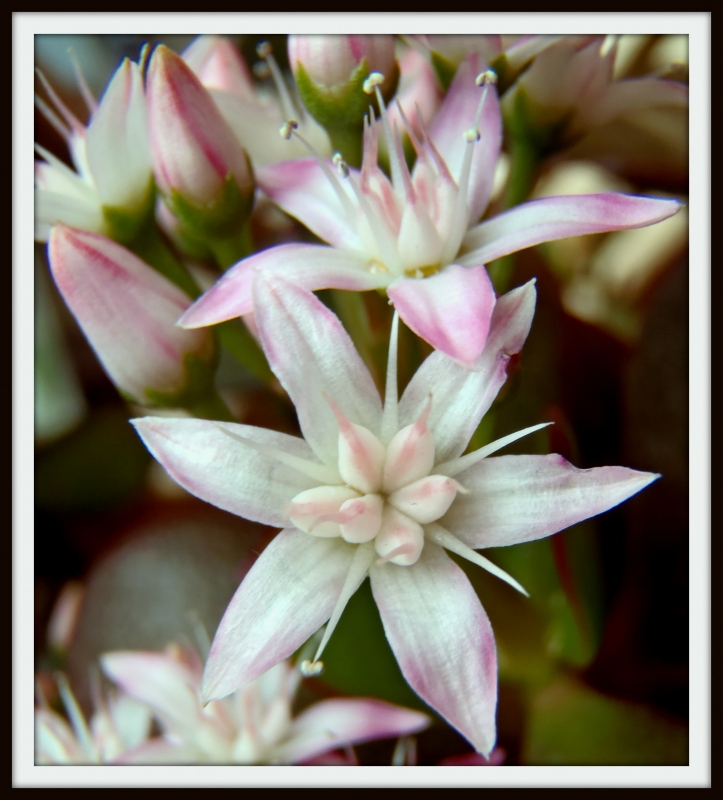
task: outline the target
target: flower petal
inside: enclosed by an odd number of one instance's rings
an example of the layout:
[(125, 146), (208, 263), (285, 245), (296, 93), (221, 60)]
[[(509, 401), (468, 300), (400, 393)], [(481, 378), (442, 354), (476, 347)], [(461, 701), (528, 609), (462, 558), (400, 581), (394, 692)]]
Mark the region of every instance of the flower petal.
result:
[(425, 361), (407, 386), (399, 405), (399, 425), (404, 426), (413, 422), (420, 416), (432, 393), (433, 399), (428, 424), (435, 441), (435, 463), (438, 464), (461, 455), (484, 414), (489, 408), (506, 378), (506, 368), (509, 355), (520, 351), (530, 329), (536, 301), (534, 281), (530, 282), (500, 297), (495, 304), (487, 342), (472, 371), (458, 364), (440, 352), (433, 353)]
[(276, 460), (231, 438), (223, 430), (240, 435), (259, 444), (279, 449), (305, 459), (314, 459), (311, 450), (302, 439), (274, 431), (244, 425), (195, 419), (145, 417), (131, 421), (149, 450), (179, 484), (192, 494), (225, 510), (256, 522), (281, 527), (288, 523), (284, 508), (293, 497), (302, 491), (317, 486), (319, 482)]
[(456, 260), (462, 264), (486, 263), (497, 258), (540, 243), (579, 235), (643, 227), (667, 218), (680, 211), (681, 203), (673, 199), (659, 199), (615, 193), (549, 197), (524, 203), (471, 229), (463, 241), (463, 248), (468, 252)]
[(686, 107), (688, 103), (688, 86), (676, 81), (657, 78), (643, 78), (617, 81), (609, 85), (600, 101), (583, 110), (585, 127), (601, 125), (630, 111), (642, 110), (657, 106), (673, 106)]
[(320, 245), (291, 243), (270, 248), (243, 260), (232, 267), (183, 314), (178, 323), (186, 328), (200, 327), (214, 324), (250, 313), (253, 309), (252, 284), (254, 275), (260, 271), (281, 273), (291, 282), (310, 291), (326, 288), (335, 288), (357, 291), (366, 291), (386, 285), (384, 275), (370, 272), (367, 267), (368, 259), (354, 253)]
[(544, 455), (511, 455), (484, 459), (458, 476), (470, 491), (469, 495), (459, 496), (440, 523), (473, 548), (505, 546), (542, 538), (614, 507), (639, 491), (656, 479), (657, 475), (616, 466), (579, 470), (558, 454)]
[(136, 651), (116, 651), (103, 654), (100, 659), (102, 668), (106, 675), (131, 696), (152, 707), (167, 724), (176, 732), (193, 737), (196, 725), (202, 713), (198, 698), (199, 677), (185, 665), (165, 653)]
[(268, 545), (246, 576), (228, 606), (215, 635), (205, 670), (202, 692), (204, 700), (222, 698), (259, 676), (292, 653), (330, 617), (350, 566), (356, 548), (340, 539), (329, 539), (313, 537), (294, 529), (285, 529)]
[(313, 705), (300, 714), (293, 722), (290, 732), (290, 740), (282, 745), (277, 752), (279, 761), (286, 764), (303, 761), (330, 750), (347, 745), (413, 734), (427, 727), (430, 721), (425, 714), (387, 703), (380, 700), (363, 698), (327, 699)]
[(152, 765), (195, 764), (204, 759), (204, 753), (192, 742), (175, 742), (162, 737), (156, 737), (122, 754), (111, 763), (118, 765)]
[(493, 632), (486, 614), (464, 572), (435, 544), (428, 541), (418, 562), (410, 568), (391, 565), (373, 566), (370, 572), (373, 595), (378, 606), (388, 641), (410, 686), (434, 709), (473, 744), (476, 750), (487, 755), (495, 744), (495, 713), (497, 697), (497, 666)]
[(418, 335), (438, 350), (466, 364), (474, 362), (481, 353), (488, 333), (495, 301), (494, 290), (484, 265), (467, 268), (452, 264), (436, 275), (425, 279), (401, 278), (389, 287), (388, 294), (403, 321)]
[[(257, 185), (286, 212), (297, 219), (320, 238), (335, 247), (355, 249), (361, 247), (355, 226), (347, 217), (335, 190), (319, 164), (311, 158), (269, 164), (256, 171)], [(351, 202), (356, 206), (354, 195), (348, 187), (349, 181), (338, 181), (341, 191), (347, 193)], [(331, 170), (337, 169), (330, 165)]]
[[(440, 109), (430, 129), (430, 136), (446, 162), (453, 177), (459, 182), (466, 143), (464, 132), (473, 126), (482, 90), (475, 83), (476, 76), (488, 67), (479, 55), (471, 54), (459, 67)], [(502, 140), (502, 125), (500, 108), (495, 86), (489, 85), (478, 129), (481, 137), (474, 147), (467, 197), (469, 210), (469, 219), (471, 223), (478, 221), (487, 206), (492, 191), (495, 169), (499, 157)]]
[(324, 395), (336, 403), (348, 420), (379, 435), (381, 423), (381, 399), (370, 374), (338, 318), (312, 294), (293, 285), (277, 275), (261, 273), (254, 282), (255, 317), (263, 347), (272, 369), (290, 396), (296, 408), (302, 433), (314, 452), (324, 463), (336, 465), (338, 453), (338, 426), (333, 413)]

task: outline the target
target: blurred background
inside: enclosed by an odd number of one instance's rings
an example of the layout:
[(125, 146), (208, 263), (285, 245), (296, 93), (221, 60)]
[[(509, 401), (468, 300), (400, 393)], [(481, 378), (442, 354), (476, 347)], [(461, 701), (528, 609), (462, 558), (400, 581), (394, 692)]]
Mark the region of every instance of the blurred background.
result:
[[(476, 435), (476, 445), (548, 419), (557, 423), (509, 448), (506, 452), (559, 452), (580, 468), (618, 464), (663, 475), (658, 482), (616, 509), (542, 541), (484, 552), (529, 589), (529, 601), (487, 573), (460, 561), (486, 608), (497, 637), (500, 670), (499, 741), (507, 765), (688, 764), (688, 297), (687, 210), (651, 228), (558, 241), (518, 253), (509, 273), (508, 289), (536, 276), (539, 298), (532, 332), (501, 393)], [(51, 281), (43, 245), (37, 243), (35, 267), (35, 559), (35, 619), (36, 671), (42, 676), (64, 668), (83, 707), (90, 710), (89, 671), (104, 650), (162, 648), (170, 641), (192, 641), (200, 623), (211, 637), (238, 583), (275, 532), (223, 512), (188, 495), (154, 462), (126, 420), (143, 412), (128, 407), (107, 377)], [(595, 129), (546, 160), (534, 178), (533, 196), (618, 191), (688, 199), (687, 110), (667, 108), (632, 113)], [(388, 647), (367, 581), (350, 603), (326, 651), (324, 676), (306, 682), (297, 702), (341, 694), (374, 696), (415, 708), (426, 708), (405, 682)], [(137, 60), (142, 43), (163, 42), (180, 53), (192, 36), (37, 35), (36, 63), (80, 120), (87, 116), (67, 50), (71, 47), (96, 98), (124, 56)], [(217, 377), (220, 391), (241, 422), (298, 433), (294, 412), (240, 366), (223, 355)], [(633, 36), (620, 39), (615, 77), (638, 77), (676, 67), (675, 80), (687, 81), (687, 36)], [(471, 752), (468, 743), (437, 717), (417, 741), (418, 764), (432, 764)], [(65, 142), (37, 111), (35, 141), (70, 164)], [(231, 36), (253, 67), (258, 41), (268, 38), (285, 69), (285, 36)], [(361, 764), (390, 764), (393, 741), (357, 747)]]

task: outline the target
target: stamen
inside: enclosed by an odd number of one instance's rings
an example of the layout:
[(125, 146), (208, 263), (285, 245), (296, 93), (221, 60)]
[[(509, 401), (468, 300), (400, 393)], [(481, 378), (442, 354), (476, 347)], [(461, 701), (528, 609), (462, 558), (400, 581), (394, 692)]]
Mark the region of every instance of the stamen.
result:
[(71, 136), (71, 131), (60, 118), (45, 102), (37, 93), (34, 96), (35, 104), (46, 119), (51, 125), (61, 136), (67, 142)]
[(295, 119), (290, 119), (283, 123), (279, 130), (280, 136), (286, 140), (290, 140), (293, 132), (298, 128), (298, 123)]
[(367, 83), (372, 80), (372, 76), (379, 76), (381, 80), (375, 79), (374, 83), (370, 84), (373, 88), (380, 109), (392, 176), (392, 186), (399, 197), (403, 189), (403, 177), (402, 168), (394, 139), (393, 139), (386, 109), (379, 85), (383, 82), (384, 78), (380, 73), (372, 73), (365, 83), (365, 92)]
[[(352, 595), (356, 592), (367, 574), (375, 556), (374, 542), (368, 542), (357, 546), (347, 575), (333, 612), (324, 632), (323, 638), (318, 648), (313, 662), (307, 666), (307, 670), (320, 663), (323, 671), (323, 663), (319, 660), (340, 618), (343, 611)], [(301, 669), (305, 675), (304, 666), (306, 662), (302, 662)]]
[(441, 464), (435, 467), (435, 472), (452, 477), (469, 468), (491, 454), (511, 443), (525, 436), (550, 425), (555, 423), (548, 422), (531, 426), (501, 438), (473, 452)]
[(321, 661), (313, 661), (306, 659), (300, 663), (299, 667), (300, 671), (304, 677), (315, 677), (324, 673), (324, 663)]
[(452, 226), (440, 258), (442, 264), (450, 263), (458, 251), (469, 223), (469, 212), (467, 202), (467, 194), (475, 143), (480, 139), (479, 126), (482, 112), (490, 84), (496, 83), (496, 75), (491, 69), (477, 76), (476, 83), (483, 86), (482, 94), (478, 106), (472, 127), (463, 133), (464, 138), (467, 143), (459, 176), (458, 191), (452, 216)]
[(89, 87), (83, 73), (79, 62), (72, 48), (68, 48), (67, 52), (71, 61), (80, 92), (91, 116), (97, 111), (98, 104)]
[(387, 368), (384, 405), (382, 416), (380, 439), (386, 447), (398, 430), (398, 394), (397, 371), (398, 345), (399, 315), (395, 309), (392, 321)]
[(90, 758), (96, 761), (98, 760), (96, 749), (89, 729), (81, 710), (64, 675), (57, 673), (56, 678), (58, 689), (74, 730), (86, 754)]
[(82, 176), (72, 170), (63, 162), (44, 148), (36, 143), (34, 143), (34, 149), (52, 168), (62, 173), (66, 179), (72, 181), (75, 187), (86, 194), (91, 202), (95, 203), (97, 199), (96, 191)]
[(278, 461), (313, 479), (317, 480), (326, 485), (341, 485), (341, 479), (336, 469), (327, 465), (315, 463), (267, 445), (262, 445), (215, 424), (216, 428), (225, 435), (252, 449)]
[(425, 526), (425, 534), (428, 538), (446, 549), (451, 551), (477, 565), (503, 580), (528, 598), (530, 594), (511, 576), (492, 562), (482, 556), (437, 523), (430, 523)]
[(284, 116), (287, 119), (293, 118), (298, 112), (284, 80), (283, 76), (272, 53), (272, 47), (268, 41), (262, 41), (257, 46), (257, 55), (267, 63), (279, 96)]
[(383, 74), (378, 72), (372, 72), (363, 83), (363, 91), (367, 94), (373, 94), (375, 91), (377, 86), (382, 84), (385, 79)]
[(329, 181), (339, 200), (350, 224), (353, 226), (356, 222), (356, 213), (351, 200), (328, 165), (326, 161), (316, 150), (298, 131), (298, 124), (295, 119), (290, 119), (281, 127), (280, 132), (283, 138), (288, 139), (293, 135), (306, 147), (317, 162), (322, 170), (325, 176)]
[(57, 110), (71, 130), (78, 135), (84, 135), (85, 127), (66, 106), (57, 94), (42, 72), (37, 67), (35, 71), (44, 88)]

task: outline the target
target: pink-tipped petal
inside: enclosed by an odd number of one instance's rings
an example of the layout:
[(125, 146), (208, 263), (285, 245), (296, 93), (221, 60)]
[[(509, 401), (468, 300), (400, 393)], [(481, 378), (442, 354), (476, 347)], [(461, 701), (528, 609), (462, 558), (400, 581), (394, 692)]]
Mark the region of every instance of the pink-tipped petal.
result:
[(428, 726), (430, 720), (425, 714), (373, 699), (362, 698), (336, 699), (322, 700), (301, 713), (292, 724), (289, 741), (281, 747), (278, 756), (281, 763), (296, 763), (307, 760), (335, 748), (381, 739), (403, 736), (417, 733)]
[(213, 35), (200, 35), (180, 55), (197, 76), (205, 88), (221, 90), (244, 99), (252, 99), (254, 95), (254, 84), (247, 66), (239, 51), (231, 41), (221, 36)]
[(676, 81), (657, 78), (644, 78), (640, 79), (617, 81), (609, 85), (604, 95), (599, 102), (581, 112), (586, 127), (603, 124), (628, 112), (660, 106), (670, 106), (687, 107), (689, 95), (688, 86)]
[(388, 294), (403, 321), (421, 338), (428, 342), (436, 349), (465, 364), (471, 364), (478, 358), (486, 341), (495, 302), (494, 290), (485, 268), (481, 265), (467, 268), (452, 264), (430, 278), (422, 279), (401, 278), (389, 287)]
[(373, 594), (379, 610), (387, 638), (407, 681), (420, 697), (470, 741), (477, 751), (488, 755), (495, 743), (495, 716), (497, 696), (497, 667), (494, 637), (488, 618), (467, 578), (459, 567), (448, 558), (441, 547), (427, 541), (419, 561), (411, 569), (392, 565), (373, 566), (370, 573)]
[(254, 281), (255, 316), (263, 347), (272, 369), (294, 403), (304, 437), (318, 457), (325, 463), (336, 465), (338, 456), (338, 426), (325, 395), (336, 404), (348, 420), (379, 435), (381, 423), (381, 399), (370, 374), (338, 318), (311, 293), (292, 284), (277, 275), (262, 273)]
[(464, 264), (487, 262), (528, 247), (545, 242), (573, 236), (643, 227), (663, 220), (677, 213), (683, 206), (675, 199), (659, 199), (615, 193), (548, 197), (527, 202), (481, 224), (469, 231), (463, 243), (466, 254), (456, 260)]
[(614, 466), (580, 470), (558, 454), (544, 455), (511, 455), (484, 459), (458, 476), (470, 493), (457, 498), (442, 522), (452, 533), (473, 548), (481, 548), (512, 545), (545, 537), (612, 508), (643, 489), (659, 476), (622, 467)]
[[(466, 143), (463, 133), (473, 126), (482, 90), (475, 82), (477, 75), (488, 68), (482, 57), (472, 53), (459, 67), (440, 109), (430, 129), (430, 135), (438, 150), (445, 160), (453, 177), (459, 182)], [(487, 87), (487, 95), (478, 128), (481, 138), (475, 143), (467, 195), (470, 223), (479, 219), (487, 206), (492, 190), (496, 165), (499, 157), (502, 140), (502, 124), (500, 108), (495, 86), (491, 85)]]
[(489, 408), (506, 378), (506, 367), (510, 355), (520, 352), (531, 326), (536, 300), (534, 280), (500, 297), (495, 304), (487, 342), (472, 372), (439, 352), (431, 354), (412, 378), (399, 403), (399, 425), (407, 425), (419, 418), (432, 392), (433, 402), (428, 423), (435, 441), (435, 463), (441, 463), (462, 454), (482, 417)]
[(282, 528), (288, 522), (283, 509), (299, 492), (318, 486), (319, 482), (276, 460), (235, 440), (222, 431), (227, 430), (259, 444), (278, 449), (302, 458), (313, 460), (311, 449), (302, 439), (273, 431), (250, 426), (193, 419), (145, 417), (131, 421), (151, 453), (180, 485), (192, 494), (225, 510), (251, 520)]
[(161, 737), (157, 737), (147, 741), (139, 746), (123, 753), (111, 763), (115, 765), (157, 765), (161, 766), (172, 765), (196, 764), (204, 759), (204, 753), (192, 742), (177, 742)]
[(179, 322), (182, 327), (193, 328), (211, 325), (250, 313), (253, 309), (252, 286), (254, 275), (261, 271), (282, 273), (285, 278), (298, 286), (311, 291), (327, 288), (336, 288), (355, 291), (366, 291), (386, 285), (382, 275), (369, 272), (366, 257), (320, 245), (291, 243), (270, 248), (245, 259), (232, 267), (184, 313)]
[(135, 651), (114, 651), (102, 655), (100, 660), (104, 673), (115, 683), (131, 696), (152, 707), (173, 730), (193, 735), (195, 722), (201, 713), (198, 697), (200, 675), (166, 653)]
[[(256, 171), (257, 186), (286, 212), (297, 219), (320, 238), (335, 247), (353, 249), (362, 247), (354, 224), (348, 219), (333, 187), (320, 166), (312, 157), (269, 164)], [(339, 180), (340, 186), (354, 204), (354, 195), (348, 187), (348, 181)], [(351, 169), (354, 180), (359, 180), (358, 170)], [(336, 167), (330, 164), (330, 169), (336, 173)]]
[(356, 548), (340, 539), (315, 538), (295, 529), (285, 529), (271, 542), (254, 564), (228, 606), (214, 638), (205, 671), (202, 693), (205, 700), (224, 697), (259, 676), (292, 653), (329, 619), (340, 594)]

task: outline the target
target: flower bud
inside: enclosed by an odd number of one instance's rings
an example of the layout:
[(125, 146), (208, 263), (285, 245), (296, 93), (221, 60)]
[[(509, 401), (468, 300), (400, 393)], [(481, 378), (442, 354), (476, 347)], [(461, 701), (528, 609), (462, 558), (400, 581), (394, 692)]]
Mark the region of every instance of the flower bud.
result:
[(313, 82), (328, 89), (348, 83), (364, 58), (368, 67), (367, 75), (371, 72), (380, 72), (390, 80), (395, 67), (395, 56), (394, 37), (390, 35), (290, 35), (288, 43), (288, 55), (292, 71), (297, 74), (300, 65)]
[(229, 40), (217, 35), (200, 35), (181, 54), (183, 59), (196, 75), (205, 88), (223, 91), (243, 99), (254, 100), (254, 91), (253, 82), (246, 63), (235, 45)]
[(235, 228), (248, 217), (253, 199), (254, 180), (247, 156), (218, 110), (211, 96), (181, 57), (162, 45), (154, 51), (148, 72), (147, 95), (153, 169), (157, 183), (173, 213), (186, 225), (204, 235), (224, 234)]
[(215, 349), (212, 335), (208, 329), (187, 330), (174, 325), (191, 301), (185, 293), (124, 247), (101, 235), (59, 225), (51, 231), (48, 246), (50, 266), (57, 286), (109, 376), (124, 396), (143, 405), (166, 405), (188, 407), (195, 396), (204, 396), (212, 384)]
[(399, 78), (399, 68), (395, 58), (394, 37), (390, 35), (290, 35), (288, 45), (289, 59), (301, 98), (308, 111), (326, 130), (331, 140), (333, 148), (340, 151), (352, 166), (358, 166), (361, 156), (361, 126), (371, 103), (379, 111), (375, 97), (365, 91), (365, 81), (373, 73), (383, 76), (379, 88), (385, 104), (394, 96)]

